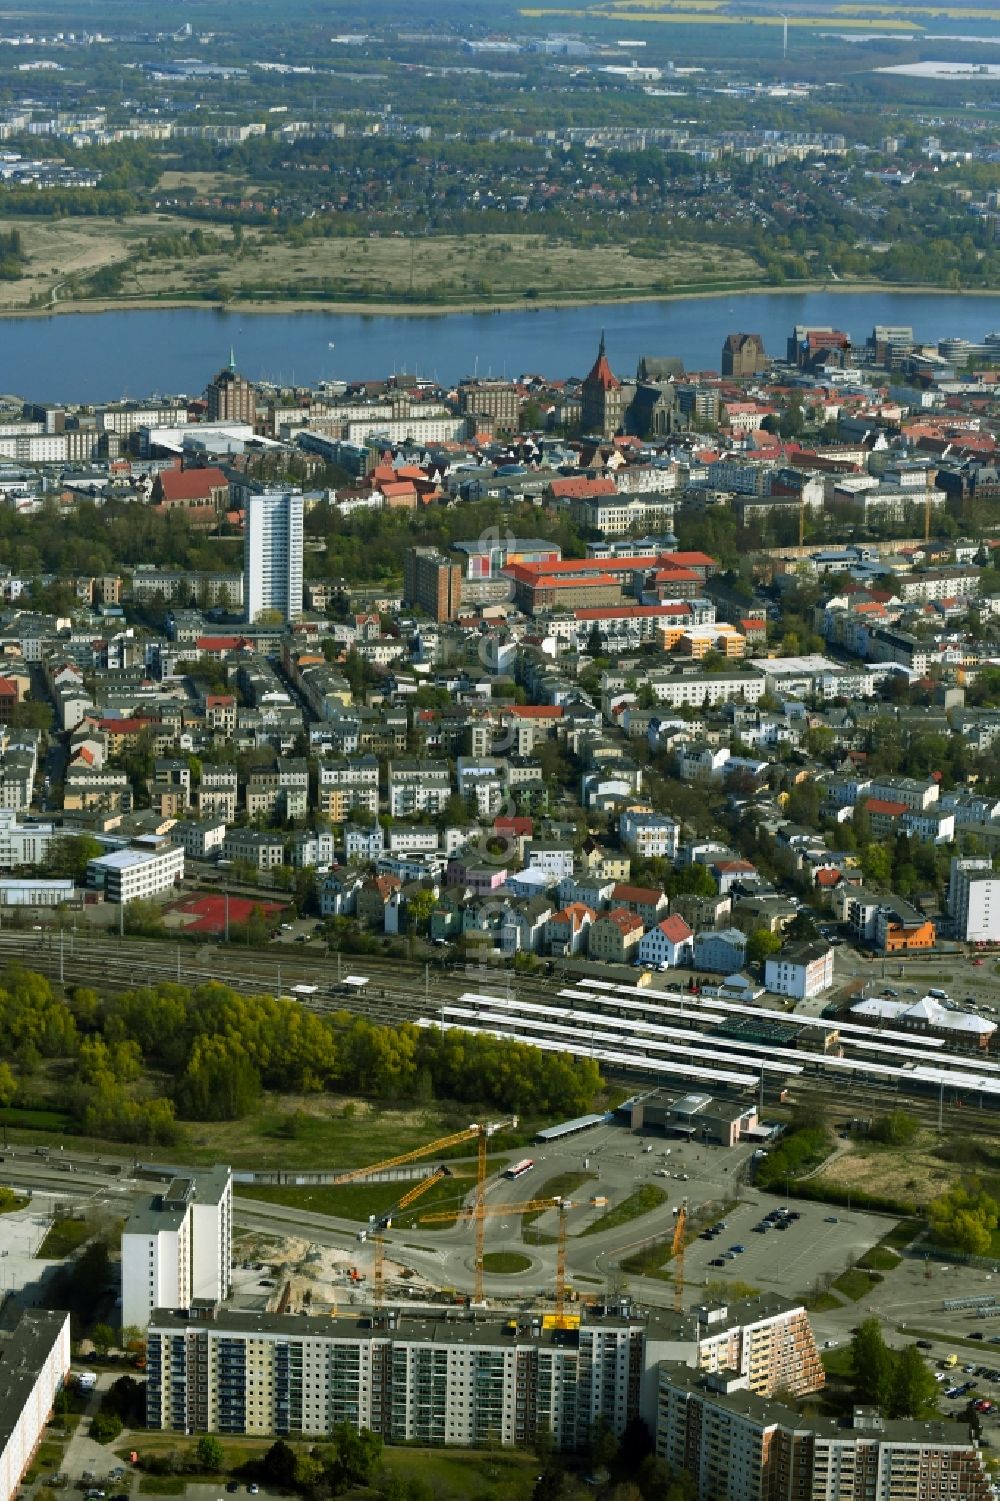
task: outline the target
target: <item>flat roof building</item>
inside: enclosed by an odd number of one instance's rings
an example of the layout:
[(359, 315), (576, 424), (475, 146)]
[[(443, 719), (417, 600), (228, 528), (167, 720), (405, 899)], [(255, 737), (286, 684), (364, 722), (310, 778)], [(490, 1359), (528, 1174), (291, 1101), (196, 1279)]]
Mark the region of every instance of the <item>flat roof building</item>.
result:
[(55, 1398), (70, 1371), (70, 1318), (67, 1312), (33, 1309), (17, 1310), (15, 1321), (0, 1328), (0, 1501), (9, 1501), (16, 1493), (31, 1459), (37, 1449), (52, 1410)]
[(122, 1325), (145, 1329), (155, 1308), (189, 1309), (196, 1299), (216, 1304), (230, 1295), (232, 1252), (232, 1180), (230, 1167), (218, 1165), (213, 1169), (174, 1178), (163, 1190), (133, 1212), (125, 1224), (122, 1239)]

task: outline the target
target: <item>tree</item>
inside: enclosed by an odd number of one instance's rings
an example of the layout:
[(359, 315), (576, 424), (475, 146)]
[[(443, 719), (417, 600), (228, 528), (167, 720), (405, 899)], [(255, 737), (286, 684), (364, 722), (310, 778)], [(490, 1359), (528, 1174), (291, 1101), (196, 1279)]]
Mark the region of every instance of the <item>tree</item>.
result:
[(919, 1120), (904, 1110), (895, 1110), (886, 1115), (877, 1117), (873, 1122), (868, 1135), (873, 1139), (884, 1144), (898, 1146), (910, 1145), (915, 1139), (919, 1131)]
[(780, 951), (782, 944), (782, 940), (767, 928), (761, 927), (753, 930), (749, 936), (747, 943), (747, 959), (758, 964), (763, 963), (769, 957)]
[(265, 1453), (261, 1461), (261, 1476), (269, 1486), (290, 1489), (294, 1487), (296, 1462), (295, 1452), (290, 1445), (280, 1438)]
[(97, 1323), (91, 1333), (92, 1342), (100, 1354), (105, 1355), (115, 1342), (114, 1330), (107, 1323)]
[(436, 899), (433, 891), (428, 888), (421, 888), (412, 895), (407, 901), (407, 920), (411, 931), (422, 935), (426, 930), (432, 913), (436, 905)]
[(224, 1468), (225, 1456), (223, 1448), (218, 1439), (211, 1435), (204, 1435), (198, 1441), (195, 1452), (199, 1468), (204, 1471), (217, 1472)]
[(890, 1403), (890, 1415), (899, 1418), (919, 1418), (931, 1415), (936, 1411), (936, 1384), (933, 1374), (916, 1346), (912, 1343), (896, 1354), (895, 1368)]
[(863, 1403), (887, 1410), (892, 1396), (895, 1364), (893, 1353), (885, 1343), (878, 1320), (869, 1317), (861, 1323), (851, 1341), (852, 1372), (857, 1395)]
[(89, 1435), (96, 1441), (102, 1443), (109, 1443), (118, 1438), (123, 1429), (123, 1423), (115, 1414), (102, 1411), (94, 1415), (90, 1423)]
[(967, 1185), (959, 1184), (932, 1200), (928, 1206), (928, 1219), (933, 1237), (941, 1245), (972, 1255), (986, 1255), (992, 1246), (992, 1233), (997, 1227), (1000, 1208), (995, 1200), (974, 1181)]

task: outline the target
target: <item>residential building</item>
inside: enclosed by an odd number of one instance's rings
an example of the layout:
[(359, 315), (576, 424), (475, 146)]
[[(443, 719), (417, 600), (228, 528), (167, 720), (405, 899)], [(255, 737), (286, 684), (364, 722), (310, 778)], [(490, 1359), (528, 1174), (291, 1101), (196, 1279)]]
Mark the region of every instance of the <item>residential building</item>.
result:
[(611, 899), (614, 906), (622, 908), (639, 916), (644, 927), (650, 926), (665, 916), (669, 906), (669, 900), (663, 891), (657, 888), (634, 886), (618, 882), (613, 889)]
[(228, 828), (223, 841), (222, 852), (226, 859), (249, 865), (258, 870), (269, 870), (285, 864), (285, 836), (246, 828)]
[(403, 603), (424, 611), (436, 622), (446, 622), (455, 619), (460, 610), (462, 594), (462, 565), (446, 558), (433, 547), (416, 547), (408, 549), (404, 556), (404, 578)]
[(276, 611), (285, 622), (296, 619), (303, 610), (303, 497), (298, 491), (266, 491), (247, 495), (245, 506), (244, 541), (244, 563), (246, 614), (248, 622), (255, 623), (264, 611)]
[(198, 811), (202, 818), (210, 820), (217, 819), (227, 824), (232, 823), (235, 818), (238, 792), (238, 773), (234, 766), (203, 764), (200, 783), (196, 795)]
[(765, 965), (765, 983), (769, 991), (801, 1000), (820, 994), (832, 985), (834, 972), (834, 950), (826, 941), (818, 940), (789, 944), (776, 955), (767, 958)]
[(570, 903), (559, 911), (551, 915), (545, 923), (542, 941), (545, 952), (555, 957), (567, 957), (583, 952), (586, 947), (588, 930), (596, 915), (593, 909), (582, 903)]
[(933, 921), (899, 898), (892, 898), (881, 901), (875, 916), (874, 933), (874, 945), (881, 953), (890, 954), (920, 951), (933, 948), (936, 942), (936, 927)]
[(122, 1233), (122, 1324), (146, 1328), (155, 1309), (189, 1310), (196, 1299), (218, 1304), (230, 1294), (232, 1258), (232, 1177), (230, 1167), (217, 1165), (212, 1170), (174, 1179), (129, 1216)]
[(686, 921), (678, 914), (672, 914), (650, 928), (644, 935), (639, 944), (638, 957), (645, 963), (658, 967), (665, 965), (671, 967), (690, 963), (693, 957), (693, 933)]
[(183, 880), (185, 864), (185, 850), (164, 837), (150, 840), (145, 847), (133, 847), (114, 851), (87, 862), (86, 882), (88, 889), (102, 891), (106, 901), (123, 905), (136, 900), (145, 900), (171, 891)]
[(624, 810), (619, 816), (618, 829), (620, 841), (643, 859), (661, 858), (671, 860), (676, 858), (680, 828), (679, 823), (670, 817), (649, 810), (633, 808)]
[(720, 972), (726, 975), (735, 973), (741, 969), (746, 961), (746, 936), (736, 928), (698, 932), (694, 940), (694, 967), (698, 969)]
[(948, 1420), (884, 1420), (877, 1410), (856, 1408), (850, 1420), (805, 1415), (753, 1393), (746, 1378), (728, 1371), (705, 1375), (675, 1361), (660, 1364), (655, 1453), (674, 1472), (691, 1475), (697, 1501), (774, 1501), (801, 1497), (803, 1501), (909, 1501), (913, 1498), (963, 1497), (965, 1501), (991, 1501), (993, 1491), (979, 1445), (969, 1425)]
[(197, 820), (189, 819), (175, 821), (168, 831), (168, 837), (172, 843), (180, 846), (188, 859), (207, 859), (222, 851), (227, 825), (221, 820)]
[(55, 1398), (69, 1378), (71, 1357), (70, 1316), (67, 1312), (30, 1308), (18, 1309), (12, 1304), (12, 1316), (0, 1331), (0, 1361), (4, 1374), (4, 1399), (0, 1424), (0, 1501), (12, 1501), (19, 1491), (23, 1477), (38, 1449), (54, 1407)]
[(344, 823), (355, 810), (365, 811), (373, 820), (377, 815), (379, 806), (379, 770), (377, 757), (373, 754), (338, 758), (324, 757), (318, 761), (318, 790), (319, 812), (335, 824)]
[(589, 926), (587, 943), (588, 957), (611, 963), (625, 963), (635, 956), (644, 931), (643, 921), (639, 916), (623, 907), (618, 907), (613, 910), (600, 913)]
[(782, 1384), (800, 1393), (823, 1385), (822, 1369), (803, 1308), (779, 1297), (751, 1299), (728, 1308), (712, 1304), (683, 1314), (657, 1308), (638, 1318), (623, 1310), (584, 1310), (577, 1327), (557, 1331), (552, 1319), (517, 1313), (475, 1321), (406, 1310), (372, 1318), (370, 1311), (343, 1309), (324, 1319), (218, 1309), (201, 1318), (158, 1309), (147, 1333), (147, 1426), (154, 1430), (324, 1437), (339, 1423), (370, 1429), (388, 1443), (418, 1443), (427, 1446), (529, 1446), (547, 1429), (557, 1450), (584, 1449), (598, 1424), (621, 1437), (630, 1421), (641, 1416), (653, 1432), (656, 1424), (659, 1362), (665, 1360), (714, 1365), (723, 1346), (728, 1360), (749, 1366), (755, 1388), (768, 1394)]
[(952, 858), (948, 895), (948, 908), (953, 920), (955, 936), (963, 941), (973, 943), (991, 943), (1000, 941), (1000, 875), (993, 870), (992, 861), (989, 857)]
[(409, 817), (415, 814), (426, 813), (433, 817), (442, 812), (452, 794), (451, 777), (448, 765), (443, 762), (411, 760), (399, 760), (388, 763), (388, 810), (392, 817)]

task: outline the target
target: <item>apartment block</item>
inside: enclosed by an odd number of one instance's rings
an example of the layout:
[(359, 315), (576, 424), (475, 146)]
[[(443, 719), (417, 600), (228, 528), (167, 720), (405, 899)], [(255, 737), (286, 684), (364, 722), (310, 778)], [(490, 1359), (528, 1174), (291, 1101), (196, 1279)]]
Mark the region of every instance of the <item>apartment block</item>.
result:
[(211, 1170), (174, 1179), (129, 1216), (122, 1234), (122, 1323), (146, 1329), (155, 1309), (189, 1310), (196, 1300), (214, 1305), (230, 1296), (232, 1253), (232, 1180), (230, 1167), (218, 1165)]
[[(756, 1349), (756, 1332), (763, 1319), (791, 1328), (803, 1310), (777, 1298), (677, 1314), (661, 1308), (637, 1317), (628, 1307), (588, 1310), (568, 1328), (556, 1329), (554, 1317), (523, 1313), (480, 1319), (430, 1312), (349, 1310), (313, 1318), (202, 1308), (185, 1317), (162, 1307), (153, 1314), (147, 1336), (147, 1425), (153, 1429), (241, 1434), (323, 1436), (339, 1421), (378, 1432), (386, 1442), (465, 1446), (491, 1442), (507, 1447), (531, 1444), (542, 1428), (551, 1432), (556, 1447), (566, 1450), (584, 1448), (598, 1421), (620, 1436), (633, 1418), (642, 1417), (652, 1432), (656, 1427), (659, 1362), (668, 1361), (690, 1371), (711, 1358), (723, 1332), (739, 1347), (741, 1326), (747, 1325), (746, 1344)], [(786, 1360), (776, 1363), (801, 1389), (806, 1368), (822, 1384), (818, 1357), (793, 1370)], [(763, 1372), (758, 1381), (770, 1390), (778, 1378)]]
[(235, 767), (203, 765), (200, 784), (197, 790), (197, 805), (200, 816), (206, 819), (217, 819), (225, 823), (232, 823), (235, 818), (238, 792), (238, 775)]
[(70, 1317), (68, 1313), (30, 1308), (15, 1313), (15, 1321), (0, 1329), (0, 1364), (4, 1372), (4, 1397), (0, 1412), (0, 1501), (11, 1501), (18, 1492), (22, 1478), (37, 1450), (53, 1408), (55, 1398), (69, 1376), (71, 1355), (70, 1340)]
[(1000, 875), (993, 871), (990, 857), (968, 857), (952, 860), (948, 894), (948, 908), (954, 922), (956, 937), (967, 942), (979, 943), (1000, 941)]
[(449, 560), (433, 548), (410, 548), (404, 556), (404, 582), (403, 603), (424, 610), (434, 621), (443, 622), (453, 620), (459, 612), (462, 593), (462, 565)]
[(340, 758), (322, 758), (318, 764), (318, 790), (319, 812), (333, 823), (340, 824), (349, 819), (355, 810), (363, 810), (373, 818), (377, 815), (379, 802), (379, 772), (378, 761), (374, 753), (359, 756)]
[(425, 813), (435, 816), (443, 810), (452, 794), (451, 775), (447, 762), (401, 760), (391, 762), (388, 769), (388, 786), (389, 812), (395, 818)]
[(857, 1408), (849, 1420), (802, 1416), (786, 1406), (765, 1400), (750, 1390), (746, 1378), (734, 1372), (697, 1373), (679, 1362), (665, 1361), (660, 1365), (656, 1428), (656, 1454), (673, 1469), (684, 1470), (693, 1477), (698, 1501), (855, 1501), (934, 1501), (950, 1495), (968, 1501), (987, 1501), (993, 1494), (980, 1450), (967, 1423), (951, 1421), (884, 1421), (876, 1410)]

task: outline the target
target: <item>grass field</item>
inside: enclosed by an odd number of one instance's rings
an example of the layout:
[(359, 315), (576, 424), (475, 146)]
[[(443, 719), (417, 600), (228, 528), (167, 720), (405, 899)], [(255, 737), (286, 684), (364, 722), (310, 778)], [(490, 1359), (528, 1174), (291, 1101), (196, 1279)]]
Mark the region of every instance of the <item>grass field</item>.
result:
[(528, 1270), (531, 1265), (531, 1259), (521, 1253), (512, 1251), (486, 1252), (483, 1257), (483, 1268), (485, 1272), (500, 1275), (514, 1275)]
[[(537, 1200), (550, 1200), (558, 1198), (572, 1198), (579, 1188), (588, 1182), (597, 1180), (595, 1174), (583, 1171), (569, 1171), (549, 1178), (539, 1185), (533, 1186), (530, 1197)], [(527, 1212), (521, 1219), (522, 1228), (531, 1227), (545, 1210)]]
[[(300, 1188), (284, 1185), (238, 1185), (236, 1196), (367, 1223), (371, 1215), (378, 1216), (388, 1211), (415, 1185), (409, 1181), (367, 1184), (357, 1183), (334, 1186), (309, 1186)], [(393, 1218), (397, 1228), (415, 1225), (419, 1216), (432, 1210), (459, 1209), (475, 1181), (471, 1165), (467, 1165), (463, 1174), (457, 1172), (434, 1185), (411, 1206)]]
[(581, 1233), (585, 1235), (594, 1234), (617, 1228), (666, 1204), (668, 1199), (666, 1191), (657, 1185), (649, 1184), (642, 1186), (588, 1225)]
[[(382, 1477), (395, 1477), (401, 1485), (417, 1478), (432, 1489), (437, 1501), (525, 1501), (531, 1497), (539, 1467), (537, 1456), (526, 1452), (475, 1452), (388, 1446), (382, 1451)], [(220, 1436), (227, 1472), (237, 1471), (248, 1462), (262, 1457), (273, 1441)], [(140, 1456), (161, 1454), (193, 1447), (171, 1433), (144, 1433), (139, 1436), (138, 1448)], [(181, 1495), (187, 1486), (183, 1477), (142, 1475), (139, 1486), (141, 1495)], [(312, 1449), (311, 1441), (300, 1445), (291, 1439), (292, 1448)], [(128, 1450), (122, 1449), (116, 1457), (128, 1464)]]
[(833, 1280), (832, 1287), (853, 1302), (857, 1302), (874, 1288), (880, 1280), (877, 1276), (873, 1277), (866, 1271), (856, 1268), (850, 1268)]
[(78, 1218), (68, 1217), (57, 1221), (51, 1225), (37, 1253), (39, 1259), (59, 1260), (69, 1255), (86, 1241), (94, 1232), (94, 1226), (87, 1221)]

